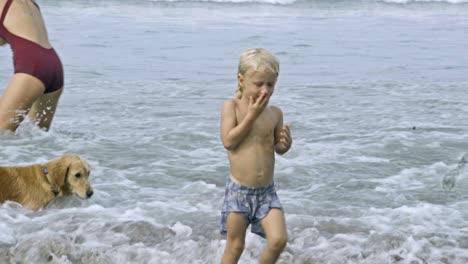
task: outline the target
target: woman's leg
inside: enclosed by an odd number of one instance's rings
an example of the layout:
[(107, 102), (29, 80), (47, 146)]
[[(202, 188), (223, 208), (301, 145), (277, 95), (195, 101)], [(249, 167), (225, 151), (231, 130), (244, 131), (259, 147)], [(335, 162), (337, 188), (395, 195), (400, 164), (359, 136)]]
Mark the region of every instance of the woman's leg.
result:
[(56, 91), (50, 93), (44, 94), (37, 99), (32, 106), (29, 115), (30, 120), (36, 124), (42, 129), (47, 131), (50, 127), (61, 95), (63, 91), (63, 87)]
[(0, 130), (8, 130), (15, 131), (24, 118), (30, 110), (33, 104), (44, 92), (45, 88), (42, 82), (38, 79), (30, 75), (21, 73), (15, 74), (0, 98)]

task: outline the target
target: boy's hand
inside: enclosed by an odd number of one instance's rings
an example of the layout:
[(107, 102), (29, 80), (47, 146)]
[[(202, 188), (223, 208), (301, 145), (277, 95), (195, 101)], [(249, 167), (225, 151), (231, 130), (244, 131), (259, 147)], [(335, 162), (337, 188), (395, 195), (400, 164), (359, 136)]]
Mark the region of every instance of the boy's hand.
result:
[(279, 140), (277, 144), (277, 152), (282, 153), (280, 154), (287, 152), (290, 148), (292, 144), (292, 139), (290, 129), (290, 124), (286, 124), (282, 129), (279, 135)]
[(248, 112), (252, 114), (254, 118), (257, 118), (263, 111), (267, 105), (268, 103), (269, 98), (267, 93), (266, 92), (262, 92), (260, 96), (256, 99), (252, 99), (254, 98), (251, 96), (249, 97), (249, 101)]

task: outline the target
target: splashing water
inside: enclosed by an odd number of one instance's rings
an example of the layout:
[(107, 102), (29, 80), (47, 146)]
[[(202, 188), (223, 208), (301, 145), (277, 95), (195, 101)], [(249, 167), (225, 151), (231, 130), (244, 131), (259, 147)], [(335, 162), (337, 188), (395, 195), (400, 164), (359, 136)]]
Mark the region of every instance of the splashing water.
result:
[(463, 170), (465, 165), (468, 163), (468, 154), (466, 153), (465, 153), (460, 160), (456, 168), (448, 172), (444, 177), (442, 183), (444, 190), (450, 190), (455, 186), (456, 180)]

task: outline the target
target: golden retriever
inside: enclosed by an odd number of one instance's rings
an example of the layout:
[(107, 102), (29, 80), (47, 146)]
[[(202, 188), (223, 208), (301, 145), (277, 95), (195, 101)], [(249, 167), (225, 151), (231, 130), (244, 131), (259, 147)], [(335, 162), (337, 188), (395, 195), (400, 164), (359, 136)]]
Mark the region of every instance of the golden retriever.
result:
[(87, 162), (77, 155), (65, 155), (44, 164), (37, 164), (28, 166), (4, 167), (0, 167), (0, 204), (8, 200), (16, 202), (33, 210), (36, 210), (44, 207), (57, 197), (76, 194), (82, 199), (89, 199), (93, 194), (93, 190), (89, 182), (89, 178), (90, 170)]

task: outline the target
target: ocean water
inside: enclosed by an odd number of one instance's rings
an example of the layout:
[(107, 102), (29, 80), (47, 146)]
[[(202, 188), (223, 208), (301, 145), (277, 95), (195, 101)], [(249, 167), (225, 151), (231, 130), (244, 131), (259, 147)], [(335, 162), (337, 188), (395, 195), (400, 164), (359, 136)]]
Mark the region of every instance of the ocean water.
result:
[[(452, 189), (443, 189), (443, 176), (455, 169), (462, 155), (468, 152), (468, 44), (468, 1), (353, 0), (333, 1), (318, 0), (200, 1), (115, 1), (39, 0), (52, 43), (62, 58), (66, 75), (66, 86), (51, 131), (46, 133), (25, 122), (16, 133), (0, 132), (0, 166), (44, 163), (65, 153), (78, 153), (90, 162), (94, 197), (85, 201), (73, 196), (59, 199), (43, 210), (34, 212), (10, 202), (0, 205), (0, 263), (219, 263), (226, 241), (217, 231), (229, 161), (219, 138), (219, 116), (223, 101), (234, 96), (238, 56), (248, 47), (264, 47), (276, 54), (281, 63), (280, 77), (271, 103), (283, 109), (285, 121), (292, 124), (293, 147), (286, 155), (277, 157), (275, 179), (286, 217), (288, 244), (278, 263), (375, 263), (468, 263), (468, 169), (461, 170)], [(249, 233), (240, 263), (255, 263), (265, 244), (263, 239)], [(7, 84), (12, 72), (11, 53), (8, 47), (1, 47), (0, 93)]]

